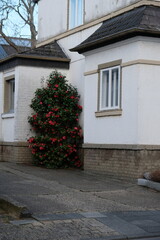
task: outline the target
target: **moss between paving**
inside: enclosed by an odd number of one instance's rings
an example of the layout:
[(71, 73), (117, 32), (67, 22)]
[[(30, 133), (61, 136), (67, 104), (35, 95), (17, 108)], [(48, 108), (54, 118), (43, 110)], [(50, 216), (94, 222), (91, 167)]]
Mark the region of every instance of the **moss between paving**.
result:
[(12, 218), (14, 217), (6, 212), (0, 207), (0, 222), (7, 223), (8, 223), (14, 219), (16, 218)]

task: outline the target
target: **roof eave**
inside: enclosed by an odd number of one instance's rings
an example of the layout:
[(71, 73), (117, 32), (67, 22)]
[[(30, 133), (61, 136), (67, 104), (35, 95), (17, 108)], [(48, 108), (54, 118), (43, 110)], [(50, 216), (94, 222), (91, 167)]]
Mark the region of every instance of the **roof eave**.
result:
[(88, 51), (94, 50), (94, 49), (102, 47), (110, 44), (124, 40), (135, 36), (145, 36), (160, 37), (160, 31), (150, 30), (142, 28), (133, 28), (135, 29), (130, 29), (126, 31), (120, 32), (116, 34), (109, 36), (109, 37), (107, 36), (98, 40), (85, 44), (78, 46), (69, 50), (72, 52), (77, 52), (80, 54), (81, 54)]
[(31, 59), (49, 61), (65, 62), (70, 62), (70, 59), (66, 58), (51, 57), (45, 56), (32, 55), (20, 54), (13, 54), (15, 55), (10, 55), (10, 56), (5, 58), (1, 60), (0, 59), (0, 64), (16, 58), (22, 58)]

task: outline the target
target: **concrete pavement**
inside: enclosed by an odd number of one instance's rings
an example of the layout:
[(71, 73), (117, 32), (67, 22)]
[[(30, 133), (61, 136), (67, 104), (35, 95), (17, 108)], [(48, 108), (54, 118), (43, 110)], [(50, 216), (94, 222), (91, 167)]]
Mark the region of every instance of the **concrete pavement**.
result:
[(9, 163), (4, 163), (0, 162), (0, 198), (7, 198), (11, 201), (16, 202), (27, 207), (32, 214), (32, 218), (26, 219), (6, 218), (1, 215), (0, 222), (0, 240), (21, 240), (25, 239), (42, 240), (58, 240), (62, 239), (87, 240), (122, 239), (148, 237), (160, 240), (160, 193), (152, 190), (137, 186), (136, 182), (124, 181), (116, 179), (110, 178), (106, 176), (78, 170), (58, 170), (38, 168), (38, 167)]

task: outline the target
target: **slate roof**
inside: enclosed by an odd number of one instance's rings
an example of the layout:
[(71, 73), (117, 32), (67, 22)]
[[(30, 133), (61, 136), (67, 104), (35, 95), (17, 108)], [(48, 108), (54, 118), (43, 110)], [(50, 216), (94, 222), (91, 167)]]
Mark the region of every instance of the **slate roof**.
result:
[[(0, 45), (0, 60), (1, 60), (12, 55), (18, 54), (17, 53), (16, 49), (9, 45)], [(20, 52), (25, 51), (28, 49), (29, 49), (31, 48), (18, 46)]]
[(59, 68), (64, 69), (69, 69), (69, 66), (70, 60), (63, 51), (56, 41), (47, 44), (33, 49), (29, 48), (26, 52), (26, 46), (25, 48), (21, 47), (21, 52), (16, 53), (16, 50), (11, 47), (12, 46), (0, 44), (0, 71), (3, 71), (9, 68), (13, 68), (17, 66), (33, 66), (38, 67), (55, 69)]
[(32, 49), (29, 50), (24, 52), (21, 52), (20, 55), (24, 54), (28, 56), (46, 57), (57, 58), (68, 59), (66, 55), (60, 47), (56, 41), (55, 41), (53, 42), (52, 42), (46, 45), (42, 46)]
[(28, 47), (18, 46), (19, 48), (19, 54), (12, 46), (5, 44), (1, 44), (0, 47), (0, 62), (3, 61), (7, 61), (8, 59), (17, 57), (22, 58), (20, 57), (32, 58), (39, 59), (37, 58), (44, 59), (52, 60), (56, 59), (60, 61), (69, 61), (68, 57), (66, 55), (60, 47), (56, 41), (55, 41), (45, 45), (32, 49)]
[(77, 51), (81, 53), (110, 44), (116, 42), (132, 37), (137, 36), (147, 36), (160, 37), (160, 7), (154, 6), (142, 6), (112, 18), (105, 21), (103, 23), (100, 28), (99, 28), (89, 37), (79, 45), (69, 50), (73, 51)]
[[(3, 59), (11, 55), (16, 54), (17, 54), (17, 51), (13, 47), (8, 44), (6, 40), (2, 37), (0, 37), (0, 59)], [(12, 42), (18, 46), (20, 53), (21, 51), (25, 51), (29, 49), (30, 49), (31, 43), (32, 42), (28, 39), (18, 38), (10, 37), (10, 39)]]

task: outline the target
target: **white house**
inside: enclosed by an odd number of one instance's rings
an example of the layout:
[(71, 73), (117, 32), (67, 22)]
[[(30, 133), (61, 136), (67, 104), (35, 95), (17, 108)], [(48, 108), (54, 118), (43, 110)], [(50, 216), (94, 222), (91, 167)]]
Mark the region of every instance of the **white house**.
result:
[[(67, 76), (70, 61), (56, 42), (52, 42), (42, 47), (39, 47), (35, 49), (22, 52), (17, 54), (10, 46), (3, 44), (1, 46), (0, 56), (2, 56), (0, 63), (0, 111), (1, 115), (0, 120), (0, 160), (5, 161), (26, 162), (31, 161), (32, 156), (28, 147), (27, 140), (31, 134), (30, 128), (31, 128), (28, 122), (28, 118), (31, 114), (31, 109), (29, 105), (31, 104), (31, 100), (34, 96), (34, 93), (38, 87), (41, 87), (41, 83), (43, 79), (47, 78), (51, 72), (55, 69), (60, 71)], [(4, 58), (4, 54), (7, 56)]]
[[(30, 128), (26, 122), (26, 118), (30, 111), (28, 106), (34, 91), (40, 84), (39, 80), (41, 76), (46, 76), (53, 67), (66, 74), (70, 82), (78, 88), (83, 106), (83, 113), (81, 119), (84, 135), (84, 169), (102, 172), (116, 176), (136, 178), (144, 172), (160, 168), (160, 130), (159, 126), (160, 114), (160, 83), (159, 79), (160, 69), (160, 1), (140, 0), (46, 0), (39, 0), (39, 30), (37, 48), (38, 54), (30, 53), (26, 61), (28, 65), (10, 65), (7, 59), (0, 62), (1, 80), (1, 103), (5, 101), (5, 84), (8, 80), (15, 79), (15, 92), (14, 113), (4, 112), (5, 107), (1, 108), (1, 114), (0, 126), (2, 130), (0, 136), (3, 152), (8, 149), (4, 145), (15, 145), (19, 152), (19, 159), (22, 160), (19, 145), (24, 145)], [(52, 52), (46, 57), (45, 47), (55, 44), (63, 54), (57, 59), (56, 52)], [(32, 60), (36, 57), (38, 62), (43, 57), (43, 64), (32, 64)], [(50, 67), (45, 63), (44, 59), (48, 61), (50, 57)], [(13, 127), (8, 132), (8, 124)], [(42, 51), (44, 55), (40, 57)], [(52, 65), (52, 61), (57, 63)]]

